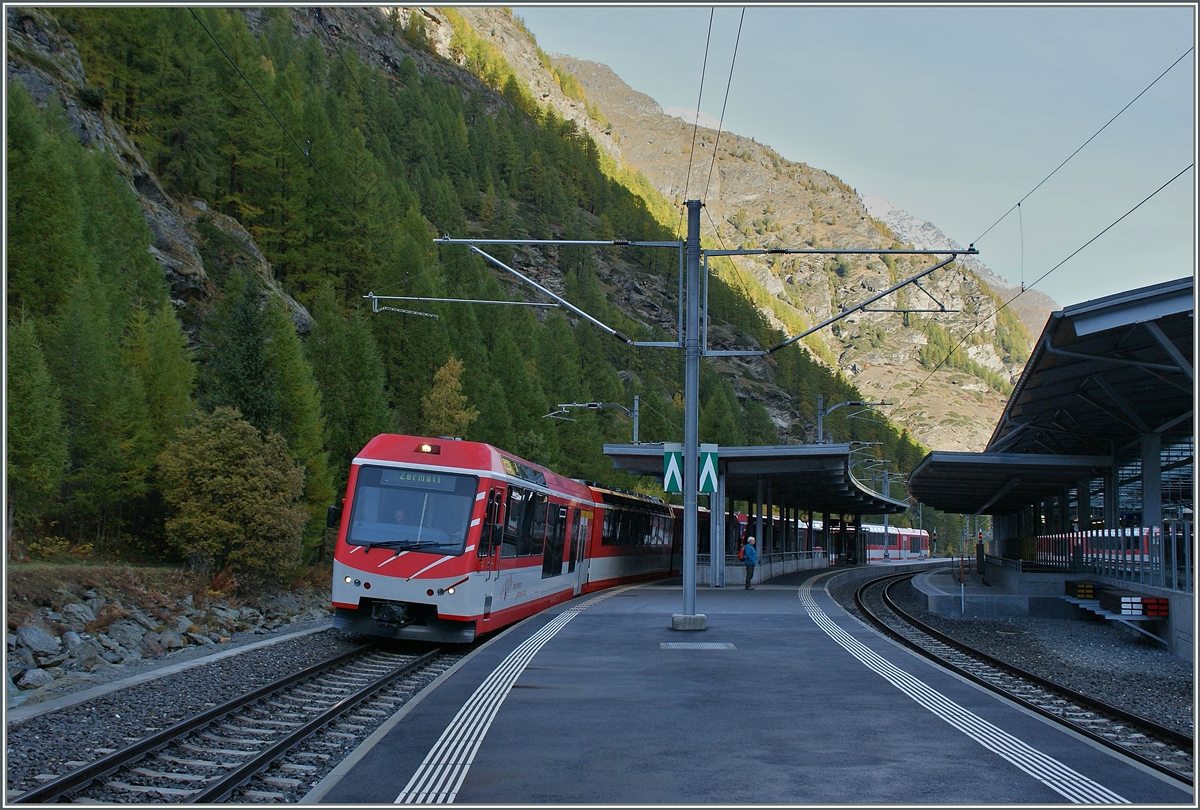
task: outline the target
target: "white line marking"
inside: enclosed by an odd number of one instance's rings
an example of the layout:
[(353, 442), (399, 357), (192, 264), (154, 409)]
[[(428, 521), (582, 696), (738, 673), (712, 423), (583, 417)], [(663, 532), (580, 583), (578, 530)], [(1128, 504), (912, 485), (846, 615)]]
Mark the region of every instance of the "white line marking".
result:
[(405, 555), (410, 551), (404, 550), (385, 560), (377, 566), (377, 569), (382, 567), (395, 560), (399, 557)]
[(839, 626), (822, 611), (811, 595), (811, 583), (806, 583), (799, 589), (799, 596), (809, 616), (832, 639), (865, 665), (915, 701), (958, 730), (1044, 784), (1070, 801), (1079, 804), (1131, 803), (1124, 798), (972, 713), (872, 651)]
[(446, 561), (455, 558), (452, 556), (444, 556), (408, 577), (406, 581), (411, 581), (411, 579), (415, 578), (421, 574)]
[(453, 803), (477, 752), (502, 704), (516, 681), (528, 664), (545, 643), (581, 612), (596, 603), (637, 586), (626, 586), (594, 597), (556, 616), (537, 633), (517, 647), (499, 664), (461, 708), (439, 738), (394, 803)]

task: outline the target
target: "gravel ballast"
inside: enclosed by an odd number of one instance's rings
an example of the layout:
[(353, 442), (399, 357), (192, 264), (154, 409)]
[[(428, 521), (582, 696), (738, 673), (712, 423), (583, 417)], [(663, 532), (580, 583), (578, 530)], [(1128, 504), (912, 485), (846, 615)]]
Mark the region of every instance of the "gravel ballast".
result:
[[(920, 595), (910, 582), (891, 590), (897, 604), (916, 618), (956, 640), (1031, 673), (1185, 734), (1193, 735), (1194, 663), (1173, 655), (1156, 642), (1102, 619), (1060, 619), (1023, 616), (1000, 619), (950, 618), (926, 611)], [(834, 584), (829, 591), (845, 609), (857, 616), (852, 597), (859, 584)]]
[[(199, 712), (310, 665), (363, 644), (362, 637), (330, 629), (291, 638), (165, 676), (106, 693), (60, 709), (8, 724), (6, 745), (7, 791), (27, 790), (40, 784), (35, 775), (67, 772), (66, 762), (87, 762), (104, 754), (99, 749), (119, 749), (151, 732), (165, 728)], [(263, 639), (261, 634), (247, 633), (233, 642), (244, 646)], [(182, 662), (184, 651), (160, 661), (159, 666)], [(123, 678), (138, 674), (121, 667)], [(95, 687), (95, 683), (86, 683), (83, 688)]]

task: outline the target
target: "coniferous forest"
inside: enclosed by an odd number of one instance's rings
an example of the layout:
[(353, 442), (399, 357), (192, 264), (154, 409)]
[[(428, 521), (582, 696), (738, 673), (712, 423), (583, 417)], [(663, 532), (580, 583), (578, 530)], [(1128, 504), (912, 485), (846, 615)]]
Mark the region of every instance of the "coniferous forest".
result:
[[(64, 551), (145, 562), (188, 563), (202, 571), (233, 570), (250, 582), (294, 574), (323, 553), (326, 508), (342, 495), (351, 458), (380, 431), (454, 436), (488, 442), (574, 477), (652, 492), (655, 484), (614, 471), (601, 446), (630, 440), (631, 422), (614, 409), (572, 411), (570, 421), (544, 418), (564, 402), (640, 403), (641, 442), (682, 439), (682, 352), (628, 347), (564, 309), (385, 301), (438, 317), (372, 310), (365, 294), (484, 300), (543, 300), (460, 245), (437, 245), (436, 235), (524, 238), (677, 240), (645, 186), (633, 191), (576, 125), (538, 107), (513, 75), (488, 64), (477, 81), (454, 84), (407, 58), (386, 74), (316, 35), (299, 36), (288, 9), (90, 8), (46, 9), (77, 47), (86, 76), (74, 102), (101, 112), (125, 132), (170, 199), (197, 212), (193, 231), (206, 276), (199, 294), (180, 297), (152, 248), (155, 239), (135, 192), (109, 153), (82, 143), (59, 99), (39, 104), (17, 78), (7, 87), (7, 482), (9, 537), (22, 554), (49, 556)], [(606, 265), (634, 279), (659, 279), (674, 312), (676, 254), (629, 246), (603, 250), (566, 246), (551, 254), (543, 281), (575, 305), (636, 340), (671, 340), (674, 335), (613, 304)], [(779, 443), (776, 427), (764, 406), (703, 363), (700, 439), (727, 445)], [(772, 356), (770, 375), (813, 423), (817, 392), (833, 403), (862, 396), (794, 344)], [(742, 294), (713, 278), (709, 317), (761, 346), (783, 339)], [(837, 422), (839, 438), (881, 442), (877, 453), (907, 472), (925, 451), (889, 422), (862, 419)], [(419, 50), (424, 33), (410, 27), (394, 33)], [(496, 257), (519, 264), (521, 251), (497, 246)]]

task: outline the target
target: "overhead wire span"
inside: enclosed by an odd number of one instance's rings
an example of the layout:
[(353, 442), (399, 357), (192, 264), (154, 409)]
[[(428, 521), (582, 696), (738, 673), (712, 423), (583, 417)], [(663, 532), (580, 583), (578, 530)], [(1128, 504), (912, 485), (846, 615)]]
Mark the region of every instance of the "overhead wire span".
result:
[(1056, 173), (1060, 169), (1092, 141), (1106, 128), (1155, 85), (1162, 78), (1194, 49), (1190, 46), (1184, 53), (1097, 131), (1030, 191), (971, 243), (973, 245), (978, 242), (998, 224), (1016, 209)]
[[(714, 149), (704, 193), (701, 198), (706, 201), (711, 183), (712, 174), (716, 159), (721, 135), (723, 131), (723, 121), (729, 96), (734, 68), (735, 67), (740, 36), (744, 19), (745, 8), (742, 7), (730, 68), (725, 96), (719, 121), (717, 135), (714, 142)], [(699, 117), (697, 114), (697, 124)]]
[[(1052, 273), (1126, 218), (1188, 171), (1194, 168), (1194, 162), (1186, 167), (1074, 251), (1040, 276), (1035, 281), (1002, 304), (993, 315), (997, 315), (1025, 293), (1033, 288)], [(949, 359), (985, 321), (978, 321), (976, 325), (966, 332), (962, 338), (911, 392), (904, 402), (896, 408), (902, 408)]]
[[(700, 86), (693, 129), (693, 133), (688, 168), (685, 181), (684, 196), (685, 202), (690, 185), (690, 174), (694, 157), (700, 111), (703, 94), (703, 88), (706, 71), (707, 59), (711, 36), (713, 18), (715, 11), (715, 7), (710, 9), (710, 17), (702, 66)], [(677, 231), (682, 239), (682, 226), (684, 214), (681, 210)]]

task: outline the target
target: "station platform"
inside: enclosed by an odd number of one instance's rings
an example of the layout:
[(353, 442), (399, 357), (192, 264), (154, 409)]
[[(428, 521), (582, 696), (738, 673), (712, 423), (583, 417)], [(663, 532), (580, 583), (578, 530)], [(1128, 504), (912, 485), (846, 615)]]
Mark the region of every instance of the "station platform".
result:
[(925, 598), (927, 610), (940, 615), (951, 617), (982, 618), (1000, 618), (1012, 616), (1033, 616), (1051, 618), (1069, 618), (1075, 615), (1075, 608), (1061, 599), (1063, 574), (1049, 589), (1028, 587), (1023, 589), (1010, 588), (1001, 582), (993, 582), (977, 573), (971, 564), (961, 571), (957, 565), (948, 565), (920, 574), (913, 579), (913, 587)]
[(1056, 726), (892, 643), (844, 612), (828, 594), (837, 576), (864, 576), (862, 568), (790, 574), (754, 587), (697, 588), (696, 610), (708, 619), (704, 631), (672, 631), (670, 618), (683, 607), (679, 581), (619, 588), (578, 598), (516, 625), (480, 647), (406, 705), (302, 801), (333, 804), (446, 803), (485, 804), (973, 804), (1137, 803), (1194, 805), (1192, 789)]

